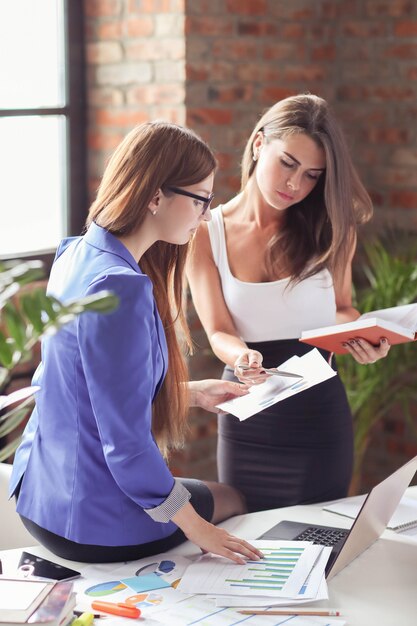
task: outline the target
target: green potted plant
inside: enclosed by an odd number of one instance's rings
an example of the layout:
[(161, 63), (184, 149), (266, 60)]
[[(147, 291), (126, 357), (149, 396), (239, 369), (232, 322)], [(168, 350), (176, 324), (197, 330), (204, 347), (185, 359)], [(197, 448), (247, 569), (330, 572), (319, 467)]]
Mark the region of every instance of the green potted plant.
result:
[[(0, 400), (0, 441), (4, 440), (22, 424), (33, 404), (32, 396), (1, 411), (1, 407), (8, 402), (3, 395), (9, 384), (16, 367), (32, 358), (33, 348), (44, 334), (56, 332), (65, 324), (73, 320), (76, 316), (88, 311), (93, 311), (105, 313), (114, 310), (118, 304), (118, 298), (107, 290), (92, 296), (77, 299), (64, 304), (55, 298), (47, 295), (44, 288), (35, 283), (44, 277), (42, 262), (36, 261), (0, 263)], [(0, 448), (0, 462), (8, 459), (19, 445), (20, 432)]]
[[(417, 388), (415, 378), (417, 366), (417, 346), (412, 343), (393, 346), (388, 357), (368, 366), (361, 365), (348, 355), (338, 357), (338, 367), (340, 375), (345, 384), (354, 419), (354, 447), (355, 453), (353, 479), (350, 492), (355, 493), (359, 491), (364, 456), (371, 441), (374, 427), (389, 414), (395, 404), (400, 403), (404, 414), (417, 438), (417, 431), (411, 417), (417, 400)], [(364, 245), (364, 258), (360, 266), (360, 275), (356, 276), (355, 284), (361, 285), (356, 289), (355, 305), (361, 313), (393, 306), (414, 303), (417, 299), (417, 242), (415, 237), (398, 233), (389, 237), (387, 241), (377, 241), (369, 242)]]

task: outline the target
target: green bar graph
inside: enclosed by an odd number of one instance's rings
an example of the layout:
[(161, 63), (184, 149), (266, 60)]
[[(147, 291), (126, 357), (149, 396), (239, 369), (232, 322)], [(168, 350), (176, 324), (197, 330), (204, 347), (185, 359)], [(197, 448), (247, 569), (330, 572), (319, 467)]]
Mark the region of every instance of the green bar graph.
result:
[(304, 550), (304, 547), (296, 548), (266, 548), (262, 547), (264, 558), (258, 561), (248, 561), (249, 567), (246, 573), (247, 576), (250, 571), (250, 578), (225, 579), (232, 587), (246, 587), (247, 589), (266, 590), (282, 590), (294, 569), (300, 557)]

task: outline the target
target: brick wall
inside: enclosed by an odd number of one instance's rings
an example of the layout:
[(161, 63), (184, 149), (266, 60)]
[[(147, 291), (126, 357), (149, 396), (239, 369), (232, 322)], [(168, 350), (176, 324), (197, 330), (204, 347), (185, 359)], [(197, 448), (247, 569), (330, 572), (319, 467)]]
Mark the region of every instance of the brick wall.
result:
[[(413, 0), (204, 0), (86, 0), (89, 124), (88, 134), (90, 191), (93, 196), (107, 156), (127, 131), (136, 123), (158, 116), (189, 125), (202, 135), (216, 151), (220, 165), (215, 185), (216, 201), (224, 201), (237, 191), (239, 184), (239, 162), (246, 139), (261, 111), (287, 95), (308, 91), (325, 97), (333, 106), (347, 133), (354, 160), (373, 198), (376, 210), (372, 229), (383, 228), (389, 223), (412, 230), (417, 227), (417, 130), (417, 3)], [(215, 417), (194, 410), (189, 445), (172, 459), (172, 468), (179, 474), (215, 478)], [(379, 431), (366, 463), (365, 487), (409, 456), (410, 431), (398, 425), (395, 415), (385, 431)], [(190, 320), (198, 350), (191, 360), (192, 377), (218, 376), (221, 366), (211, 355), (203, 333), (190, 306)]]

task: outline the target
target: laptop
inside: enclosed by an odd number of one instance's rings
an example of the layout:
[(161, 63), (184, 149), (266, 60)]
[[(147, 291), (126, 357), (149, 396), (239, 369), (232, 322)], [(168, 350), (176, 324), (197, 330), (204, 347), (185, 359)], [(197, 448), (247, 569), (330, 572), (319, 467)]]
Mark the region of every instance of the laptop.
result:
[(325, 570), (326, 579), (330, 580), (354, 559), (374, 543), (384, 531), (403, 495), (417, 471), (417, 455), (373, 488), (368, 494), (350, 530), (333, 527), (316, 525), (285, 520), (280, 522), (258, 538), (260, 539), (275, 539), (313, 541), (314, 543), (333, 547), (332, 551)]

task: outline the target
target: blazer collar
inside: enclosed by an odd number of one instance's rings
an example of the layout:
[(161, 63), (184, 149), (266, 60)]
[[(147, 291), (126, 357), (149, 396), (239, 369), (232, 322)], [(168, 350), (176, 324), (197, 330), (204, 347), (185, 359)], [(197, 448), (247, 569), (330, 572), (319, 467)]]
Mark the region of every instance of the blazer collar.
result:
[(142, 273), (137, 262), (125, 246), (111, 233), (102, 227), (93, 222), (92, 222), (84, 236), (84, 240), (89, 244), (94, 247), (118, 256), (128, 263), (137, 273)]

